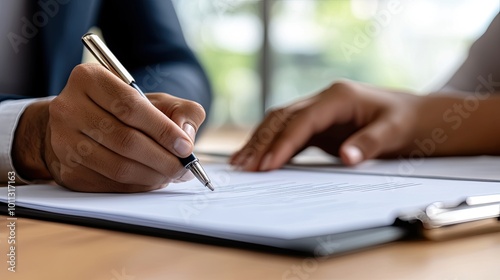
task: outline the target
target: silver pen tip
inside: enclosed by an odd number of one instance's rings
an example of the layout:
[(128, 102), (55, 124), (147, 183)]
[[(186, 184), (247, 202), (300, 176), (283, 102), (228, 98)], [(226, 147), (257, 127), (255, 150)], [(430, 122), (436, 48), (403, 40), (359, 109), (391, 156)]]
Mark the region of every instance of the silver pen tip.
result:
[(210, 183), (212, 182), (207, 182), (205, 186), (211, 190), (212, 191), (214, 191), (214, 188), (212, 184)]

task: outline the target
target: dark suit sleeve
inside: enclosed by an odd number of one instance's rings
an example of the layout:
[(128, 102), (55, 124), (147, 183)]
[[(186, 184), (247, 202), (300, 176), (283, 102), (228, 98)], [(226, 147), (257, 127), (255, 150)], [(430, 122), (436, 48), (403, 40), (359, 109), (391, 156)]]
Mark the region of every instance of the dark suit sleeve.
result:
[(117, 57), (131, 73), (145, 92), (164, 92), (200, 103), (208, 113), (211, 101), (211, 92), (207, 78), (201, 66), (186, 43), (171, 0), (103, 0), (99, 24), (107, 44)]

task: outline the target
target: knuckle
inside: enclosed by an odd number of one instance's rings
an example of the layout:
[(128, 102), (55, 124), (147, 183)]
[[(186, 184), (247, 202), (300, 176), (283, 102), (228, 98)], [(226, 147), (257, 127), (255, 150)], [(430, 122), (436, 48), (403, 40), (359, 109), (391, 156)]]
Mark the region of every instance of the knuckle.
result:
[(131, 163), (122, 161), (115, 164), (111, 172), (112, 179), (118, 182), (122, 183), (126, 183), (130, 180), (132, 172), (133, 166)]
[(266, 117), (271, 118), (277, 117), (278, 116), (282, 114), (283, 114), (284, 108), (274, 108), (270, 110), (269, 110), (266, 115)]
[(341, 79), (333, 83), (331, 87), (342, 89), (350, 88), (352, 87), (354, 83), (350, 80), (346, 79)]
[(94, 66), (90, 64), (80, 64), (76, 66), (73, 69), (69, 78), (69, 83), (85, 83), (91, 80), (93, 76), (93, 72), (95, 72), (95, 66)]
[(192, 115), (196, 117), (196, 121), (198, 122), (198, 125), (202, 123), (205, 119), (206, 118), (206, 114), (205, 110), (202, 105), (196, 102), (192, 101), (188, 101), (189, 107), (192, 113)]
[(114, 135), (117, 146), (117, 148), (121, 151), (128, 151), (128, 150), (136, 148), (138, 143), (138, 132), (132, 129), (126, 128), (120, 128), (122, 129), (117, 129), (115, 134), (112, 135)]
[(141, 105), (134, 96), (132, 96), (129, 94), (123, 94), (121, 95), (116, 95), (115, 101), (112, 102), (111, 107), (112, 107), (111, 112), (119, 119), (126, 123), (129, 123), (133, 121), (141, 111), (140, 108)]
[(170, 105), (170, 111), (171, 109), (170, 115), (176, 115), (174, 114), (185, 115), (189, 115), (190, 117), (196, 124), (198, 126), (204, 121), (206, 117), (206, 113), (202, 105), (194, 101), (190, 100), (183, 99), (176, 102)]
[(173, 134), (174, 133), (172, 125), (162, 125), (157, 129), (158, 133), (158, 142), (164, 145), (172, 142)]
[(282, 112), (283, 112), (284, 108), (280, 107), (276, 108), (274, 108), (267, 111), (266, 116), (269, 117), (274, 117), (278, 115)]
[(266, 114), (266, 116), (264, 122), (268, 123), (272, 122), (276, 122), (278, 121), (284, 123), (288, 120), (288, 117), (287, 117), (289, 114), (287, 110), (289, 109), (283, 107), (281, 108), (276, 108), (269, 110)]
[(356, 94), (355, 85), (352, 81), (344, 79), (336, 82), (330, 86), (329, 90), (323, 92), (323, 94), (347, 95), (351, 95)]
[(83, 77), (88, 76), (89, 76), (89, 66), (86, 64), (80, 64), (76, 66), (72, 69), (71, 76)]

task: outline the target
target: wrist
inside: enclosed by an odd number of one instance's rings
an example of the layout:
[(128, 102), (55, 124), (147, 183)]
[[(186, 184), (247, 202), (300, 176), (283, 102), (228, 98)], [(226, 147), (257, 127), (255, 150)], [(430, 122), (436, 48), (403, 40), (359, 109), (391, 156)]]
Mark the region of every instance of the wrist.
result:
[(478, 99), (472, 94), (457, 94), (451, 95), (430, 95), (422, 98), (417, 108), (418, 115), (421, 116), (415, 130), (414, 140), (412, 144), (413, 151), (417, 149), (427, 156), (475, 155), (488, 154), (499, 154), (499, 144), (498, 127), (500, 127), (500, 121), (498, 121), (498, 110), (500, 103), (499, 97), (492, 97), (485, 99)]
[(19, 176), (28, 180), (39, 180), (37, 179), (48, 180), (52, 177), (45, 164), (45, 138), (49, 115), (48, 110), (49, 101), (40, 101), (32, 104), (27, 107), (23, 113), (19, 121), (15, 131), (11, 154), (13, 165)]

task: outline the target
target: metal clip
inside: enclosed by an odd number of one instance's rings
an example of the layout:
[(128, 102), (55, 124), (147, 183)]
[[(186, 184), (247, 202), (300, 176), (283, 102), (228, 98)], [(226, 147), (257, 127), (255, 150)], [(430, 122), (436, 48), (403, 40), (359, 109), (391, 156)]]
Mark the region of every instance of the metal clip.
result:
[(428, 239), (435, 240), (439, 240), (453, 238), (468, 235), (496, 231), (500, 230), (500, 195), (486, 195), (482, 196), (469, 197), (457, 205), (452, 205), (441, 202), (433, 203), (426, 208), (425, 211), (421, 211), (400, 217), (400, 220), (413, 223), (418, 222), (420, 225), (421, 234)]

